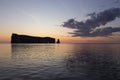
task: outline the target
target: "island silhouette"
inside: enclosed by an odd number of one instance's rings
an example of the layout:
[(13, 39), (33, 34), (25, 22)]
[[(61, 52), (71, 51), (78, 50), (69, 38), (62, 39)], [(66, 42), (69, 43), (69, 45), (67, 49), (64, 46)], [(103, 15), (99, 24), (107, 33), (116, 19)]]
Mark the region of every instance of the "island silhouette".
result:
[[(25, 35), (21, 35), (14, 33), (12, 33), (11, 39), (11, 43), (56, 43), (55, 38), (49, 37), (41, 37), (31, 36)], [(59, 42), (57, 40), (57, 44), (58, 43), (60, 43), (60, 39)]]

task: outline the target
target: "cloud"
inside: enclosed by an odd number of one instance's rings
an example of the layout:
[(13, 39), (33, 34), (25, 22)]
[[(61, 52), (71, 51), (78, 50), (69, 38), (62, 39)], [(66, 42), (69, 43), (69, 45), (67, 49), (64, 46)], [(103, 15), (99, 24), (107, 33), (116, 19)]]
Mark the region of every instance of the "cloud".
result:
[(120, 1), (120, 0), (114, 0), (114, 3), (119, 3)]
[(119, 32), (120, 31), (120, 27), (109, 27), (101, 28), (100, 26), (106, 25), (108, 23), (116, 19), (116, 18), (120, 18), (120, 8), (112, 8), (110, 9), (102, 11), (104, 12), (94, 13), (96, 12), (86, 15), (90, 17), (90, 18), (85, 21), (77, 21), (74, 19), (69, 19), (68, 21), (64, 22), (62, 26), (67, 28), (76, 29), (73, 33), (69, 33), (72, 34), (74, 35), (72, 36), (81, 36), (86, 37), (86, 36), (90, 37), (101, 36), (105, 36), (112, 35), (112, 33), (117, 32)]

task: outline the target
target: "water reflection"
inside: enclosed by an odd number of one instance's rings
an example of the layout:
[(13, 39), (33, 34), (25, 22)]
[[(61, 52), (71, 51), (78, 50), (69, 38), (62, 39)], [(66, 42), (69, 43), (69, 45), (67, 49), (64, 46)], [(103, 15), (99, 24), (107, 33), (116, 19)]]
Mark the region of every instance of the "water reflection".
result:
[(80, 45), (82, 46), (80, 50), (79, 48), (79, 51), (75, 51), (73, 56), (67, 58), (66, 67), (70, 72), (71, 74), (72, 72), (74, 76), (72, 80), (118, 80), (120, 79), (119, 75), (120, 77), (120, 66), (118, 62), (117, 61), (116, 57), (113, 57), (118, 53), (114, 51), (116, 50), (116, 49), (109, 45), (105, 46), (101, 45)]
[[(36, 44), (31, 45), (19, 44), (21, 45), (13, 44), (15, 45), (11, 45), (12, 50), (11, 54), (12, 62), (14, 67), (9, 70), (10, 74), (13, 70), (14, 72), (13, 76), (14, 75), (18, 75), (17, 76), (12, 78), (16, 78), (28, 80), (30, 79), (37, 80), (118, 80), (120, 79), (119, 75), (120, 77), (120, 51), (119, 49), (120, 45), (108, 44), (107, 45), (103, 44), (60, 44), (59, 45), (45, 44), (41, 45), (43, 44), (38, 45)], [(9, 72), (4, 74), (8, 74), (9, 76)], [(11, 77), (12, 76), (8, 77), (11, 78)], [(23, 73), (21, 74), (18, 73)]]
[(11, 48), (9, 44), (0, 44), (0, 59), (9, 58), (10, 58), (10, 54), (9, 53), (11, 52)]
[(25, 59), (23, 60), (28, 59), (26, 60), (31, 59), (37, 59), (44, 58), (48, 57), (46, 58), (51, 57), (51, 52), (53, 54), (55, 51), (55, 46), (53, 45), (44, 45), (30, 44), (29, 45), (23, 44), (14, 44), (10, 47), (12, 47), (12, 51), (11, 56), (12, 54), (11, 58), (14, 59), (19, 59), (17, 60), (21, 59)]

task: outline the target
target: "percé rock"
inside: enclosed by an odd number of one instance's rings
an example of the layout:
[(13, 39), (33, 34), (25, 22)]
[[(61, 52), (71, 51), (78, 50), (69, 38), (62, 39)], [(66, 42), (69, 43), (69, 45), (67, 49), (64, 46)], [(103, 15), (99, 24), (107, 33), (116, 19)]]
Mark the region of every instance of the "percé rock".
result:
[(13, 33), (11, 37), (11, 43), (55, 43), (55, 38), (47, 37), (38, 37), (25, 35), (20, 35)]

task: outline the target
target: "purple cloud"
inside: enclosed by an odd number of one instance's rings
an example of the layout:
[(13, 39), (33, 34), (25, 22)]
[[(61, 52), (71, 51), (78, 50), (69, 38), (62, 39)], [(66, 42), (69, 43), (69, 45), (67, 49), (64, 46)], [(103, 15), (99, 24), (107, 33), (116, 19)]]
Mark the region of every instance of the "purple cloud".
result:
[(119, 32), (120, 31), (120, 27), (112, 27), (100, 28), (100, 26), (105, 25), (110, 22), (116, 19), (116, 18), (120, 18), (120, 8), (112, 8), (110, 9), (102, 11), (104, 12), (94, 13), (96, 12), (86, 15), (90, 17), (90, 19), (87, 19), (87, 20), (83, 22), (84, 21), (77, 21), (74, 19), (69, 19), (68, 21), (64, 22), (62, 26), (67, 28), (76, 29), (73, 33), (69, 33), (72, 34), (74, 35), (72, 36), (81, 36), (88, 37), (86, 36), (90, 37), (101, 36), (105, 36), (112, 35), (112, 33), (117, 32)]

